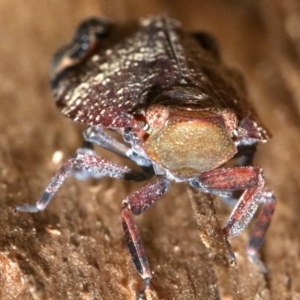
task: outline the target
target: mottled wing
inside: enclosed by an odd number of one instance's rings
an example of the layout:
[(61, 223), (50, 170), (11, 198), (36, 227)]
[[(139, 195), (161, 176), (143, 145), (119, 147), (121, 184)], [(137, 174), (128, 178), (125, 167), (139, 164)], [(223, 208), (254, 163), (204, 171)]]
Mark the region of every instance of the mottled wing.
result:
[(122, 36), (116, 40), (112, 31), (111, 39), (112, 42), (105, 43), (85, 61), (63, 72), (57, 81), (53, 91), (56, 102), (62, 113), (74, 121), (94, 126), (115, 127), (123, 127), (130, 126), (132, 116), (131, 112), (140, 106), (145, 105), (158, 90), (162, 90), (174, 84), (180, 76), (174, 56), (168, 40), (168, 29), (177, 27), (177, 23), (163, 16), (142, 20), (134, 32), (126, 36)]
[(256, 114), (248, 100), (248, 96), (246, 90), (244, 80), (239, 72), (226, 66), (222, 61), (213, 44), (213, 49), (209, 49), (206, 44), (202, 45), (194, 36), (182, 35), (181, 42), (183, 55), (187, 58), (186, 62), (187, 66), (186, 68), (189, 72), (188, 77), (204, 96), (199, 100), (195, 100), (196, 105), (201, 106), (203, 102), (211, 102), (211, 107), (218, 108), (229, 108), (233, 110), (237, 116), (239, 121), (239, 126), (246, 128), (252, 138), (256, 140), (267, 140), (269, 135)]
[(237, 116), (241, 127), (247, 129), (248, 135), (254, 140), (261, 141), (265, 141), (270, 137), (270, 133), (262, 124), (248, 100), (248, 96), (246, 90), (243, 78), (238, 71), (227, 67), (222, 61), (218, 53), (216, 53), (215, 44), (211, 50), (205, 44), (201, 44), (194, 36), (180, 33), (177, 38), (181, 39), (179, 43), (175, 43), (181, 47), (176, 53), (180, 53), (181, 69), (182, 78), (186, 80), (189, 84), (198, 88), (198, 92), (199, 97), (195, 97), (195, 100), (191, 100), (190, 103), (200, 107), (204, 106), (223, 109), (228, 108), (233, 110)]

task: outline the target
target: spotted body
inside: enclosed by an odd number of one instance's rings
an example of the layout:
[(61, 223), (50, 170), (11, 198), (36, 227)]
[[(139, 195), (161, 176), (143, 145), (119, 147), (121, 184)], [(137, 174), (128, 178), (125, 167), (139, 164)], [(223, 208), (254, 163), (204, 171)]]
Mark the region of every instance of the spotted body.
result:
[[(54, 97), (58, 106), (63, 114), (75, 121), (94, 126), (98, 125), (106, 127), (124, 127), (129, 124), (133, 114), (139, 109), (159, 102), (180, 106), (193, 106), (201, 108), (230, 108), (234, 110), (240, 120), (249, 116), (249, 105), (238, 74), (225, 67), (215, 53), (206, 47), (200, 45), (196, 38), (183, 32), (178, 22), (164, 16), (159, 16), (154, 18), (144, 19), (136, 23), (122, 25), (122, 30), (118, 27), (104, 22), (103, 27), (108, 27), (109, 34), (98, 42), (83, 63), (71, 65), (67, 68), (58, 68), (64, 61), (61, 56), (61, 50), (56, 56), (54, 69), (63, 71), (59, 74), (55, 74), (52, 84)], [(64, 55), (69, 55), (68, 50), (64, 49)], [(69, 51), (75, 46), (71, 43)], [(110, 118), (111, 113), (115, 118)]]
[[(153, 204), (169, 189), (170, 181), (185, 181), (198, 191), (214, 194), (235, 201), (236, 205), (224, 229), (224, 236), (228, 238), (238, 235), (251, 221), (259, 205), (262, 205), (247, 247), (248, 256), (257, 262), (256, 255), (262, 243), (273, 214), (276, 202), (272, 191), (266, 188), (262, 169), (251, 165), (257, 144), (270, 138), (248, 103), (243, 81), (240, 75), (223, 64), (216, 44), (212, 37), (204, 33), (190, 34), (183, 31), (179, 23), (166, 16), (158, 16), (118, 25), (103, 20), (91, 19), (81, 24), (72, 42), (59, 50), (54, 56), (51, 72), (51, 84), (55, 101), (62, 114), (71, 119), (90, 126), (84, 133), (86, 144), (67, 160), (51, 181), (36, 204), (17, 206), (18, 211), (36, 212), (45, 209), (69, 173), (81, 179), (90, 177), (99, 178), (106, 176), (139, 182), (157, 175), (157, 179), (125, 198), (122, 205), (122, 221), (127, 245), (134, 265), (144, 282), (144, 289), (149, 288), (151, 272), (138, 231), (132, 216), (140, 214)], [(97, 144), (133, 161), (142, 169), (140, 173), (101, 158), (92, 150), (92, 144)], [(111, 137), (105, 129), (112, 129), (122, 134), (127, 145), (119, 142)], [(223, 168), (231, 159), (235, 159), (235, 167)], [(230, 256), (234, 260), (234, 254), (229, 250)]]

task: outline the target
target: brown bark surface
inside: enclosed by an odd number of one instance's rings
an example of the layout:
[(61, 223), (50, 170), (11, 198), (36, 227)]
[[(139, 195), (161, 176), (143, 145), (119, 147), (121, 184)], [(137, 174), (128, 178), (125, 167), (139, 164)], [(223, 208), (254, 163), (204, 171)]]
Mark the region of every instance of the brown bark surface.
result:
[[(249, 229), (230, 241), (238, 260), (236, 266), (230, 267), (224, 259), (223, 242), (219, 227), (226, 222), (230, 210), (217, 200), (207, 196), (197, 196), (198, 229), (210, 237), (208, 249), (201, 243), (186, 186), (182, 184), (172, 184), (171, 189), (159, 202), (141, 216), (136, 218), (153, 273), (148, 299), (181, 300), (208, 299), (249, 299), (300, 299), (300, 188), (299, 184), (300, 174), (300, 5), (299, 1), (266, 0), (262, 1), (174, 0), (81, 1), (77, 0), (26, 1), (2, 0), (0, 6), (0, 203), (0, 299), (33, 299), (133, 299), (142, 282), (133, 267), (124, 242), (120, 218), (121, 200), (142, 185), (105, 178), (99, 181), (78, 182), (73, 178), (68, 179), (46, 211), (36, 214), (14, 214), (14, 205), (24, 203), (34, 203), (63, 160), (70, 156), (82, 142), (81, 132), (83, 128), (66, 119), (56, 109), (49, 90), (49, 62), (54, 51), (69, 40), (79, 22), (89, 16), (104, 16), (113, 20), (123, 20), (165, 12), (181, 21), (186, 30), (204, 30), (214, 34), (219, 42), (224, 61), (229, 65), (241, 70), (246, 79), (249, 95), (261, 118), (273, 134), (273, 140), (260, 147), (255, 162), (264, 169), (268, 186), (274, 190), (278, 200), (278, 206), (260, 257), (269, 271), (265, 274), (245, 256), (245, 246), (248, 239)], [(128, 162), (101, 149), (97, 152), (102, 156), (123, 164)]]

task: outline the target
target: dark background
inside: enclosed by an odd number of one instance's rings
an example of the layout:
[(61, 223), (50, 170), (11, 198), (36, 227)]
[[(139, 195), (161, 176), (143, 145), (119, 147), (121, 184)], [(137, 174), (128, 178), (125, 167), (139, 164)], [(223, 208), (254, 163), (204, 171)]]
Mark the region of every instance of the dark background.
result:
[[(199, 238), (195, 220), (184, 184), (173, 184), (170, 193), (136, 220), (154, 273), (148, 299), (218, 299), (219, 292), (226, 299), (300, 299), (300, 203), (299, 199), (300, 157), (299, 109), (300, 105), (300, 2), (293, 0), (230, 0), (192, 0), (188, 1), (172, 0), (122, 1), (38, 0), (24, 1), (0, 0), (0, 242), (0, 299), (134, 299), (141, 282), (133, 267), (124, 244), (120, 218), (121, 200), (142, 185), (107, 179), (99, 181), (78, 182), (70, 177), (46, 211), (38, 214), (14, 214), (13, 209), (17, 203), (34, 203), (61, 163), (53, 154), (60, 150), (63, 155), (62, 161), (71, 155), (82, 142), (81, 127), (62, 117), (56, 109), (49, 90), (49, 63), (53, 52), (69, 40), (79, 22), (88, 16), (104, 16), (114, 21), (125, 20), (165, 12), (181, 21), (186, 30), (204, 30), (213, 33), (218, 41), (226, 64), (239, 69), (246, 78), (249, 96), (259, 115), (273, 134), (273, 139), (268, 143), (260, 146), (255, 163), (264, 169), (268, 185), (274, 190), (278, 200), (278, 206), (264, 246), (260, 255), (269, 272), (265, 275), (244, 256), (249, 229), (230, 241), (237, 256), (237, 265), (233, 267), (221, 266), (221, 272), (216, 261), (216, 248), (206, 249)], [(225, 223), (230, 211), (216, 200), (221, 223)], [(123, 164), (126, 162), (102, 149), (98, 151), (102, 156)], [(214, 225), (204, 221), (204, 229), (214, 231)], [(203, 219), (208, 214), (203, 206)]]

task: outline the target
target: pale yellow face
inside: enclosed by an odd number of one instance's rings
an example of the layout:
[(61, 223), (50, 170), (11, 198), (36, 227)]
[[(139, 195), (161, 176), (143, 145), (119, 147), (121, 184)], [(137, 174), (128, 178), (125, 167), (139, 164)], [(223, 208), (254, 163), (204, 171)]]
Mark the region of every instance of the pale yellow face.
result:
[[(167, 169), (176, 176), (184, 178), (192, 177), (204, 171), (215, 169), (228, 161), (236, 152), (236, 148), (230, 134), (227, 129), (223, 118), (221, 114), (214, 113), (207, 111), (196, 111), (173, 108), (162, 108), (162, 110), (168, 109), (168, 113), (164, 113), (165, 117), (162, 123), (158, 124), (149, 119), (150, 129), (149, 138), (143, 143), (143, 147), (148, 156), (160, 166)], [(155, 128), (151, 130), (151, 124), (160, 125)]]

